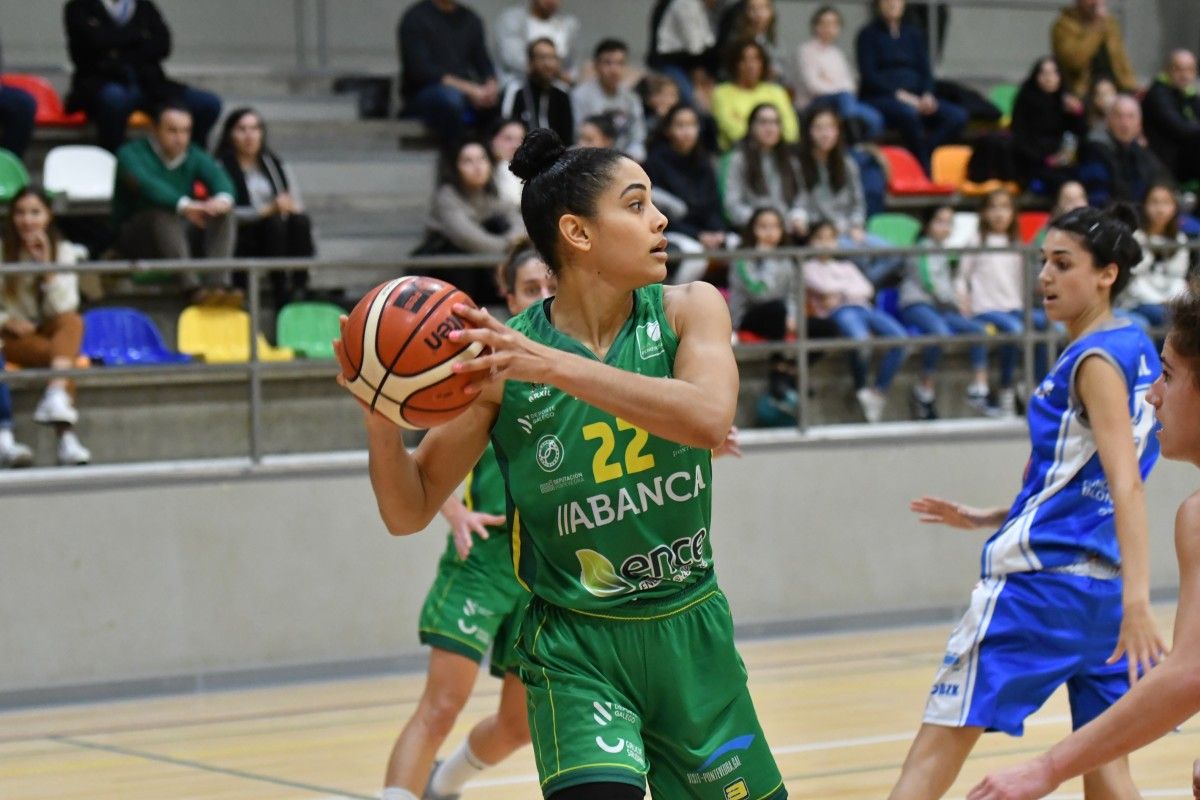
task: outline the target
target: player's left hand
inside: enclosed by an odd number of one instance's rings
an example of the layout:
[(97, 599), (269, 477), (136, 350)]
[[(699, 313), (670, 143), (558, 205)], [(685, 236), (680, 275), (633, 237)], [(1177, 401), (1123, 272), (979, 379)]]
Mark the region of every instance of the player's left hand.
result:
[(1053, 780), (1050, 760), (1044, 755), (1033, 760), (989, 774), (967, 794), (967, 800), (1035, 800), (1051, 793), (1059, 785)]
[(1130, 685), (1136, 683), (1140, 673), (1144, 675), (1165, 658), (1167, 649), (1151, 612), (1148, 602), (1126, 603), (1124, 608), (1117, 645), (1106, 663), (1111, 664), (1116, 663), (1123, 655), (1127, 657)]
[(460, 559), (466, 560), (470, 553), (473, 546), (473, 535), (485, 541), (490, 537), (486, 526), (500, 526), (506, 522), (506, 518), (502, 515), (489, 514), (471, 511), (464, 511), (464, 513), (450, 520), (455, 547)]
[(739, 429), (732, 425), (724, 441), (712, 451), (712, 457), (717, 458), (728, 455), (739, 458), (742, 456), (739, 439)]
[(448, 338), (455, 342), (480, 342), (489, 350), (474, 359), (458, 362), (454, 366), (454, 372), (472, 374), (481, 379), (464, 388), (464, 393), (477, 394), (482, 390), (484, 384), (511, 379), (525, 382), (544, 383), (551, 370), (556, 351), (534, 342), (519, 332), (499, 322), (488, 311), (457, 303), (453, 309), (455, 314), (469, 322), (473, 327), (451, 332)]
[(1196, 759), (1193, 764), (1193, 779), (1192, 784), (1194, 800), (1200, 800), (1200, 759)]

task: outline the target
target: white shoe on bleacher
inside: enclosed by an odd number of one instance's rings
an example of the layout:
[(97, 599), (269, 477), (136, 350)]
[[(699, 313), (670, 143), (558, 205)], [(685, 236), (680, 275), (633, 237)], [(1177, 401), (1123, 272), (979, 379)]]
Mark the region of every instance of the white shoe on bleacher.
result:
[(57, 450), (57, 461), (60, 466), (82, 466), (91, 462), (91, 452), (80, 441), (74, 431), (68, 430), (63, 432), (59, 438)]
[(27, 446), (16, 441), (11, 429), (5, 428), (0, 428), (0, 467), (15, 468), (27, 467), (32, 464), (33, 456), (31, 449)]
[(48, 388), (34, 411), (34, 421), (43, 424), (62, 424), (73, 425), (78, 422), (78, 413), (73, 404), (69, 395), (65, 389), (57, 388)]

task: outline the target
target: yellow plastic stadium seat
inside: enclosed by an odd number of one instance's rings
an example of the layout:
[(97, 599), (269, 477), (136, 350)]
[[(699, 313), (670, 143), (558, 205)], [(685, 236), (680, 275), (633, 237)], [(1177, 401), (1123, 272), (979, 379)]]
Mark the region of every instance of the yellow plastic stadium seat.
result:
[[(214, 307), (190, 306), (182, 312), (178, 321), (178, 350), (203, 360), (208, 363), (237, 363), (250, 361), (250, 320), (248, 312), (238, 309)], [(262, 333), (258, 333), (258, 356), (261, 361), (288, 361), (294, 359), (294, 352), (289, 348), (277, 348), (269, 344)]]

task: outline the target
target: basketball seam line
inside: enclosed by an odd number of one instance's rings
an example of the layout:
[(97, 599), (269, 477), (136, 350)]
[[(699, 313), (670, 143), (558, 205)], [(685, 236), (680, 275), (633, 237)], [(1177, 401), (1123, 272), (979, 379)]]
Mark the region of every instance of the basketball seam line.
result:
[[(438, 300), (413, 328), (407, 338), (398, 350), (390, 363), (386, 368), (384, 378), (377, 387), (371, 403), (371, 410), (374, 411), (380, 393), (388, 375), (390, 375), (392, 369), (402, 356), (405, 350), (422, 326), (433, 314), (437, 309), (459, 290), (452, 287), (454, 289)], [(377, 323), (377, 337), (378, 335), (378, 327), (382, 320), (384, 310), (380, 310), (380, 318)], [(376, 354), (378, 351), (378, 344), (376, 344)], [(389, 294), (388, 302), (391, 299)]]

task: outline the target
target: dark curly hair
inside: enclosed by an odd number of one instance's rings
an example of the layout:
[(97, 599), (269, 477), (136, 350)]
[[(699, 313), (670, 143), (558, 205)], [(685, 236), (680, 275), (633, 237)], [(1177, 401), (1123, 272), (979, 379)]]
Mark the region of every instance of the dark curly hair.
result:
[(1111, 289), (1110, 299), (1115, 299), (1129, 283), (1132, 268), (1142, 260), (1142, 251), (1133, 234), (1137, 226), (1137, 218), (1132, 208), (1122, 203), (1118, 203), (1103, 211), (1090, 207), (1077, 208), (1050, 221), (1049, 227), (1071, 234), (1092, 256), (1098, 270), (1114, 263), (1119, 271)]
[(1168, 339), (1175, 351), (1187, 361), (1197, 388), (1200, 388), (1200, 279), (1192, 279), (1187, 291), (1180, 294), (1168, 304), (1168, 315), (1171, 320)]
[(528, 133), (511, 161), (510, 170), (525, 182), (521, 203), (522, 218), (531, 241), (551, 270), (558, 273), (562, 266), (558, 251), (559, 219), (567, 213), (591, 218), (597, 213), (597, 200), (611, 179), (615, 165), (626, 156), (613, 149), (591, 148), (567, 149), (556, 133), (549, 129), (537, 128)]

